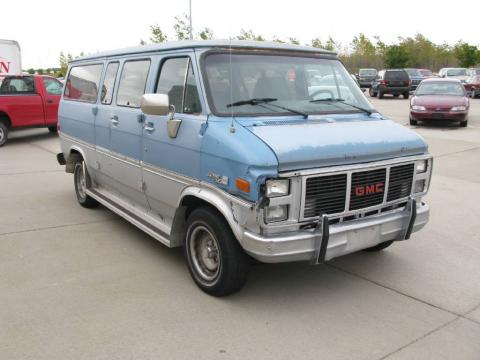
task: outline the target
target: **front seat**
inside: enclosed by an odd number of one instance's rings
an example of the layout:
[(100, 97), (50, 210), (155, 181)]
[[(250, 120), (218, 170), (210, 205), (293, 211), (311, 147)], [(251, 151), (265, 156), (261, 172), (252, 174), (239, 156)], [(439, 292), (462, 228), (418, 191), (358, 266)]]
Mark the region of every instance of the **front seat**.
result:
[(286, 80), (282, 77), (263, 77), (258, 79), (253, 93), (253, 98), (275, 98), (279, 100), (290, 100), (291, 97), (289, 93)]

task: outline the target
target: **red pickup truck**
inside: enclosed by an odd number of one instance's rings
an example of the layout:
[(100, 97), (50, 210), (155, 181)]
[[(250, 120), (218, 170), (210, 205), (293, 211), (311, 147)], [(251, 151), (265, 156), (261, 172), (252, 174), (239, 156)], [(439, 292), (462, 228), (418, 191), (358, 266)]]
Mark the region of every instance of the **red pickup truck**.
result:
[(7, 76), (0, 78), (0, 146), (4, 145), (8, 138), (8, 133), (13, 129), (31, 127), (46, 127), (52, 132), (56, 132), (58, 108), (63, 86), (61, 82), (54, 78), (48, 76), (30, 75), (21, 75), (17, 76)]

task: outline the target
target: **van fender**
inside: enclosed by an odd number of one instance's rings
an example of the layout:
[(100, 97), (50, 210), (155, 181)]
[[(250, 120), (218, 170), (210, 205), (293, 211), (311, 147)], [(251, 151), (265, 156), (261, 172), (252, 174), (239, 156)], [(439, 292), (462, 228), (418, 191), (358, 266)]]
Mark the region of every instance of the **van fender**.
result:
[(233, 196), (213, 187), (207, 186), (209, 187), (190, 186), (184, 189), (181, 194), (177, 207), (178, 209), (182, 208), (182, 204), (185, 198), (191, 196), (199, 199), (209, 204), (219, 211), (222, 214), (232, 230), (236, 238), (240, 243), (243, 237), (244, 228), (247, 222), (248, 216), (254, 214), (254, 203), (248, 202)]
[(66, 167), (65, 171), (68, 173), (73, 173), (75, 168), (75, 164), (82, 158), (85, 163), (87, 166), (87, 162), (85, 154), (83, 150), (79, 147), (75, 145), (72, 145), (69, 150), (68, 157), (67, 155), (66, 162)]

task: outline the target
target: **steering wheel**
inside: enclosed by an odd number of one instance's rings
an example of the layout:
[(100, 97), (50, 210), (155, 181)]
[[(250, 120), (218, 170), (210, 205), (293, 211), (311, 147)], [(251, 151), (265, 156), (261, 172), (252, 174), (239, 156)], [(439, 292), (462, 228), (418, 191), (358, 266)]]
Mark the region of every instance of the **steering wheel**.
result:
[(311, 98), (315, 100), (315, 97), (323, 93), (326, 93), (330, 96), (326, 97), (329, 98), (334, 99), (335, 98), (334, 94), (331, 90), (325, 89), (321, 89), (314, 92), (314, 93), (310, 95)]

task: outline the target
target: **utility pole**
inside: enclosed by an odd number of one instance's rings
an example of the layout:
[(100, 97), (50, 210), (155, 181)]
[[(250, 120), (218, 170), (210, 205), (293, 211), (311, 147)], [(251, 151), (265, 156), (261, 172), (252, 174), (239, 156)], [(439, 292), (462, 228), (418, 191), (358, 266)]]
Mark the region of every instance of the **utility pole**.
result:
[(193, 40), (193, 35), (192, 30), (193, 32), (192, 25), (192, 0), (189, 0), (189, 23), (190, 21), (189, 28), (190, 36), (190, 40)]

